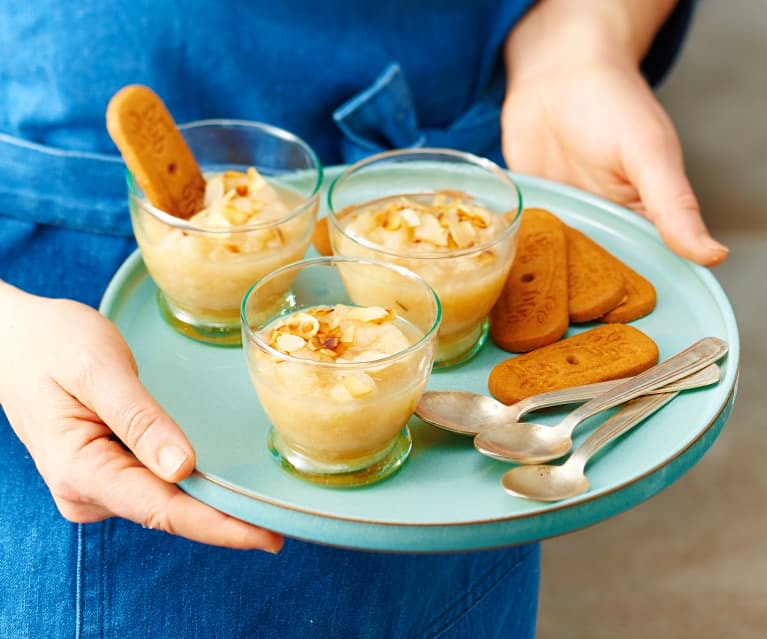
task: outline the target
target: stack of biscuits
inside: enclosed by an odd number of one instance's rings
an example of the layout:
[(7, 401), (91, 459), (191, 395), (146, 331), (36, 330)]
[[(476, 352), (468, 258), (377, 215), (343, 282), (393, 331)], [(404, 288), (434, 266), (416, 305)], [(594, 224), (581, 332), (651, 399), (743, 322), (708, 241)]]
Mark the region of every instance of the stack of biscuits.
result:
[[(488, 383), (490, 392), (501, 401), (510, 403), (539, 392), (636, 374), (655, 364), (658, 358), (658, 350), (653, 340), (637, 329), (625, 324), (652, 312), (656, 302), (655, 288), (649, 281), (580, 231), (567, 225), (552, 213), (542, 209), (526, 209), (521, 216), (517, 253), (503, 292), (490, 314), (490, 335), (498, 347), (510, 352), (524, 354), (499, 363), (491, 372)], [(562, 340), (570, 325), (597, 321), (604, 324)]]

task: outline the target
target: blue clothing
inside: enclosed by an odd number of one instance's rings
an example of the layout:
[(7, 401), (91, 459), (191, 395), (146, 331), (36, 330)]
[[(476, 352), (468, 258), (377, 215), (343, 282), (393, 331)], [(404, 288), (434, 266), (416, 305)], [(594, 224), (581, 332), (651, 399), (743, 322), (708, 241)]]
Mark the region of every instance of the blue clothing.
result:
[[(503, 86), (499, 50), (506, 34), (532, 0), (397, 0), (375, 3), (301, 0), (208, 2), (189, 0), (180, 14), (178, 4), (153, 0), (14, 3), (0, 0), (0, 257), (0, 278), (40, 295), (74, 298), (96, 307), (110, 277), (135, 246), (128, 217), (122, 164), (103, 126), (107, 99), (124, 84), (146, 83), (161, 95), (179, 122), (212, 117), (262, 120), (290, 129), (311, 143), (325, 164), (345, 162), (379, 149), (426, 144), (459, 148), (500, 159), (498, 119)], [(213, 548), (117, 519), (86, 525), (70, 524), (60, 516), (28, 453), (0, 414), (0, 637), (232, 637), (299, 638), (530, 637), (534, 635), (539, 567), (538, 544), (462, 555), (391, 555), (342, 550), (289, 540), (280, 556)], [(654, 53), (653, 73), (667, 66), (669, 55)], [(679, 40), (678, 27), (662, 45), (667, 54)], [(686, 9), (679, 9), (674, 20), (683, 26)]]

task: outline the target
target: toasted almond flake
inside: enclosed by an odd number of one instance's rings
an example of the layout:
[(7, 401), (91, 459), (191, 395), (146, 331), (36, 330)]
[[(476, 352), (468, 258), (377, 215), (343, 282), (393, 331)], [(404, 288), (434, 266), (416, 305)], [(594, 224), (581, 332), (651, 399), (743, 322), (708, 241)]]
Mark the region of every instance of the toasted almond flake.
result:
[(232, 199), (231, 204), (232, 207), (241, 212), (246, 214), (258, 207), (254, 206), (255, 202), (249, 198), (237, 196)]
[(297, 335), (306, 340), (316, 335), (319, 330), (319, 321), (309, 313), (300, 312), (290, 316), (276, 326), (279, 331)]
[(321, 341), (321, 345), (323, 350), (327, 350), (332, 351), (335, 355), (335, 351), (341, 343), (340, 337), (333, 335), (327, 337)]
[(248, 212), (239, 207), (235, 200), (235, 205), (225, 207), (222, 212), (226, 219), (234, 225), (241, 225), (247, 222), (249, 218)]
[(278, 349), (289, 354), (301, 350), (306, 345), (306, 341), (304, 339), (297, 335), (286, 333), (278, 333), (275, 340)]
[[(407, 346), (409, 342), (394, 324), (388, 324), (382, 333), (375, 327), (397, 319), (394, 311), (381, 307), (354, 307), (340, 304), (333, 307), (315, 307), (286, 316), (277, 322), (271, 330), (269, 343), (283, 352), (290, 354), (301, 352), (300, 356), (312, 359), (322, 358), (326, 361), (358, 361), (360, 353), (365, 353), (364, 357), (375, 359), (385, 357)], [(393, 332), (403, 339), (390, 340), (388, 336)]]
[(222, 176), (217, 176), (207, 181), (205, 190), (204, 201), (205, 205), (209, 206), (214, 202), (221, 200), (223, 198), (225, 190)]
[(354, 341), (355, 331), (354, 325), (350, 323), (346, 323), (340, 327), (341, 330), (340, 339), (342, 343), (351, 343)]
[(449, 227), (450, 233), (459, 248), (469, 247), (475, 242), (477, 235), (475, 228), (469, 221), (460, 221), (456, 218), (451, 218), (449, 221)]
[(398, 250), (407, 245), (408, 239), (407, 230), (404, 228), (400, 228), (396, 230), (388, 230), (384, 232), (380, 243), (386, 248), (392, 250)]
[(404, 221), (406, 225), (412, 228), (419, 226), (421, 222), (419, 214), (411, 207), (406, 207), (399, 212), (401, 217)]
[(490, 225), (492, 220), (491, 213), (480, 207), (473, 206), (469, 208), (459, 207), (457, 211), (458, 217), (461, 221), (468, 221), (477, 228), (484, 229), (488, 228)]
[(382, 222), (381, 223), (382, 227), (387, 230), (399, 230), (402, 226), (402, 218), (398, 212), (391, 209), (387, 209), (384, 213)]
[(377, 322), (389, 318), (391, 312), (383, 307), (354, 307), (349, 310), (347, 316), (348, 318), (364, 322)]
[(430, 214), (426, 214), (421, 217), (421, 224), (415, 228), (413, 235), (417, 239), (428, 242), (436, 246), (447, 246), (448, 242), (448, 230), (442, 227), (436, 217)]
[(266, 182), (262, 175), (252, 166), (248, 168), (246, 174), (251, 191), (257, 190), (266, 185)]

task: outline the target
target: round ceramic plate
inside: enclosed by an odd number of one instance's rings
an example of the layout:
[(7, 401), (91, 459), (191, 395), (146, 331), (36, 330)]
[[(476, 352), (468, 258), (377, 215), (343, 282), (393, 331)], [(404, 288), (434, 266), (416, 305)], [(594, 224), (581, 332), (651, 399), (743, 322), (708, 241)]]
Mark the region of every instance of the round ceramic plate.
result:
[[(716, 386), (682, 393), (673, 402), (593, 458), (586, 470), (592, 487), (583, 495), (553, 504), (529, 501), (507, 495), (499, 482), (508, 465), (477, 454), (470, 438), (443, 432), (413, 417), (409, 423), (414, 441), (411, 457), (397, 474), (377, 484), (355, 489), (329, 488), (307, 483), (287, 473), (271, 458), (266, 446), (267, 419), (250, 384), (242, 350), (205, 345), (176, 334), (161, 318), (156, 303), (156, 290), (137, 252), (118, 270), (102, 301), (101, 312), (115, 321), (135, 353), (143, 383), (185, 431), (197, 452), (197, 472), (180, 485), (185, 491), (229, 514), (292, 537), (349, 548), (409, 552), (473, 550), (513, 545), (566, 533), (611, 517), (651, 497), (691, 468), (715, 440), (729, 414), (735, 394), (740, 346), (735, 318), (726, 296), (709, 271), (676, 257), (660, 241), (652, 226), (631, 212), (580, 191), (539, 179), (515, 175), (527, 207), (546, 207), (568, 223), (579, 228), (653, 282), (658, 292), (657, 310), (633, 324), (657, 342), (663, 360), (706, 335), (726, 339), (730, 351), (722, 363), (722, 378)], [(477, 357), (462, 367), (432, 373), (429, 389), (459, 389), (487, 393), (487, 377), (494, 364), (511, 356), (488, 342)], [(595, 417), (576, 430), (575, 446), (601, 421)], [(536, 415), (536, 422), (553, 423), (566, 412), (550, 410)]]

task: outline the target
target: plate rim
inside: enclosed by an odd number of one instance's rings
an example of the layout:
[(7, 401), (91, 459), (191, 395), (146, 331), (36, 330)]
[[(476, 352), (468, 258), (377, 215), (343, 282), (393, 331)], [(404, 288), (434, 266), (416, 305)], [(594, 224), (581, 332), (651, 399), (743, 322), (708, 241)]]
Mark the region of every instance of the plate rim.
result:
[[(502, 527), (523, 520), (529, 521), (562, 513), (570, 513), (589, 505), (616, 499), (666, 468), (674, 466), (678, 476), (653, 490), (642, 499), (628, 503), (605, 514), (600, 511), (590, 523), (579, 524), (558, 532), (489, 546), (451, 543), (445, 547), (441, 544), (396, 544), (392, 547), (358, 545), (348, 542), (349, 534), (339, 535), (348, 539), (340, 546), (371, 550), (403, 550), (409, 552), (432, 551), (442, 549), (473, 550), (524, 543), (576, 530), (613, 516), (648, 499), (662, 490), (691, 468), (713, 443), (726, 422), (737, 394), (740, 358), (740, 343), (736, 317), (723, 288), (709, 269), (680, 258), (681, 263), (699, 279), (719, 309), (728, 334), (728, 375), (719, 384), (727, 384), (722, 401), (708, 421), (685, 446), (641, 473), (602, 490), (589, 492), (565, 501), (545, 505), (532, 512), (517, 512), (505, 517), (495, 517), (487, 519), (439, 522), (391, 521), (325, 513), (273, 500), (243, 489), (212, 473), (199, 469), (178, 485), (198, 499), (203, 491), (196, 490), (198, 480), (240, 498), (258, 502), (262, 507), (297, 516), (326, 521), (356, 530), (379, 528), (403, 532), (443, 530), (454, 531), (468, 529)], [(573, 199), (611, 214), (663, 247), (659, 234), (650, 222), (633, 212), (603, 198), (570, 186), (535, 177), (509, 172), (522, 191), (529, 187)], [(119, 311), (120, 297), (126, 286), (139, 286), (141, 277), (148, 277), (140, 252), (135, 248), (111, 278), (99, 305), (99, 312), (112, 320)], [(689, 464), (677, 469), (713, 432), (713, 439)], [(286, 535), (331, 545), (335, 543), (285, 530)], [(327, 167), (328, 179), (336, 171), (342, 171), (342, 167)], [(611, 228), (603, 223), (594, 222), (600, 226)], [(220, 504), (210, 504), (220, 509)]]

